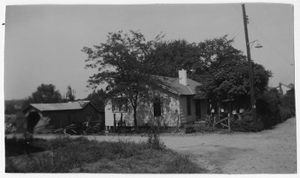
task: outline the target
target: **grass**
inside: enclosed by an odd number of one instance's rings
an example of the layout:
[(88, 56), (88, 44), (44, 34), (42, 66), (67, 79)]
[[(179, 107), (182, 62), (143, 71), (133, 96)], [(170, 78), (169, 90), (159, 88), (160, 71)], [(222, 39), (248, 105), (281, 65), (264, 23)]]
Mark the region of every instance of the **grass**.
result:
[[(6, 155), (6, 172), (22, 172), (31, 173), (35, 172), (42, 173), (79, 173), (77, 172), (84, 173), (205, 173), (206, 171), (197, 164), (191, 160), (188, 156), (177, 153), (167, 148), (158, 140), (155, 141), (156, 146), (152, 146), (154, 142), (143, 142), (139, 143), (122, 141), (114, 142), (100, 142), (93, 140), (89, 140), (83, 137), (72, 139), (67, 137), (50, 140), (45, 142), (38, 140), (38, 146), (48, 150), (45, 154), (37, 153), (15, 157), (10, 157), (11, 153)], [(10, 142), (6, 142), (6, 148), (10, 147)], [(29, 144), (34, 144), (34, 140)]]

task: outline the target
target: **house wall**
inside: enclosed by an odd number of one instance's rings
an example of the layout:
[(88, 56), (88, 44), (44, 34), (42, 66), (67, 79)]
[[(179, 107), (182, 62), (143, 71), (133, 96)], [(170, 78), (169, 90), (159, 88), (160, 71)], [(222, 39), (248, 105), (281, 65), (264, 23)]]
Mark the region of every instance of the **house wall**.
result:
[[(196, 120), (196, 114), (195, 101), (191, 95), (191, 99), (191, 115), (187, 114), (187, 96), (180, 96), (172, 93), (166, 90), (159, 88), (154, 88), (152, 96), (159, 96), (161, 100), (161, 107), (162, 117), (154, 117), (153, 101), (140, 101), (137, 110), (137, 120), (138, 126), (143, 126), (149, 124), (151, 124), (171, 127), (182, 126), (183, 124), (192, 122)], [(121, 119), (121, 113), (113, 113), (112, 110), (112, 105), (111, 101), (108, 101), (105, 108), (105, 120), (106, 126), (114, 126), (114, 114), (116, 118), (116, 123)], [(134, 126), (134, 122), (133, 109), (129, 106), (127, 112), (122, 114), (122, 120), (126, 122), (126, 126)], [(201, 114), (205, 114), (207, 108), (203, 108), (201, 103)]]
[[(106, 104), (105, 109), (105, 125), (108, 126), (114, 126), (114, 113), (112, 111), (112, 103), (110, 99)], [(120, 114), (118, 114), (118, 118), (120, 118)]]
[[(166, 91), (162, 89), (156, 88), (158, 89), (153, 90), (152, 96), (159, 96), (161, 103), (161, 113), (162, 113), (161, 117), (154, 117), (153, 101), (140, 101), (137, 110), (137, 120), (138, 126), (152, 125), (152, 124), (156, 125), (160, 124), (162, 126), (176, 126), (178, 121), (180, 124), (179, 117), (179, 96)], [(112, 113), (112, 105), (111, 101), (108, 101), (105, 108), (105, 120), (106, 126), (114, 126), (114, 114), (118, 123), (121, 117), (121, 113)], [(126, 122), (126, 126), (134, 126), (134, 115), (133, 108), (128, 104), (128, 111), (122, 114), (122, 120)]]

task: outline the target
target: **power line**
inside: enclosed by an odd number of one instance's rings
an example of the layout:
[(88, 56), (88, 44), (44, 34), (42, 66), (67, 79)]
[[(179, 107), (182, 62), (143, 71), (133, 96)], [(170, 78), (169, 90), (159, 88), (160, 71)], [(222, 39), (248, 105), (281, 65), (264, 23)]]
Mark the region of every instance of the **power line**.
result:
[(233, 39), (237, 37), (243, 30), (241, 26), (240, 26), (238, 27), (237, 27), (235, 31), (237, 31), (238, 28), (239, 31), (233, 35), (234, 36)]
[[(233, 39), (235, 39), (243, 30), (242, 25), (241, 27), (240, 25), (236, 27), (235, 32), (237, 31), (238, 32), (233, 35)], [(232, 5), (232, 7), (236, 10), (238, 15), (241, 15), (241, 11), (235, 6), (237, 5)]]
[[(241, 12), (239, 8), (234, 5), (236, 4), (234, 4), (231, 6), (235, 8), (234, 9), (238, 12), (238, 15), (241, 15)], [(240, 5), (239, 3), (238, 5)]]

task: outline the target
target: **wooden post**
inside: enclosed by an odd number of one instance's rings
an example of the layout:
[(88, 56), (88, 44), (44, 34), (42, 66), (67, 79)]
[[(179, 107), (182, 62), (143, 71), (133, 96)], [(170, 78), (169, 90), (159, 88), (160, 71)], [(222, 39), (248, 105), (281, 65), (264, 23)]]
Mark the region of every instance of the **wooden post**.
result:
[(180, 118), (177, 108), (176, 111), (175, 110), (177, 117), (177, 127), (176, 128), (178, 132), (179, 129), (179, 120)]
[[(245, 36), (246, 46), (247, 54), (249, 75), (250, 85), (250, 93), (251, 99), (252, 115), (253, 119), (258, 123), (256, 112), (256, 103), (254, 89), (254, 85), (253, 72), (251, 56), (250, 47), (249, 39), (248, 34), (248, 27), (247, 29), (248, 18), (246, 14), (245, 4), (242, 4), (243, 17), (244, 25)], [(257, 129), (256, 131), (258, 131)]]
[(120, 124), (122, 124), (118, 127), (118, 131), (119, 133), (122, 132), (123, 124), (123, 113), (121, 111)]
[(231, 130), (230, 126), (230, 122), (231, 118), (229, 116), (228, 118), (228, 129), (229, 133)]
[(121, 118), (120, 116), (121, 125), (121, 129), (123, 125), (123, 113), (121, 111)]
[(161, 117), (163, 116), (159, 116), (157, 117), (158, 119), (158, 133), (160, 133), (161, 127)]
[(217, 116), (213, 115), (213, 125), (212, 129), (215, 130), (215, 127), (216, 117)]
[(116, 132), (116, 114), (114, 112), (114, 132)]

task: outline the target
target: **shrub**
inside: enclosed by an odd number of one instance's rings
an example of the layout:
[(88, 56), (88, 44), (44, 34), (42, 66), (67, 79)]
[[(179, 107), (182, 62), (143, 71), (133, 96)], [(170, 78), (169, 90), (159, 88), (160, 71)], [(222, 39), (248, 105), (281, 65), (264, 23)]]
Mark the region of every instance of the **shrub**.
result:
[(278, 91), (275, 89), (270, 89), (272, 90), (268, 91), (257, 98), (257, 114), (261, 121), (264, 129), (269, 129), (281, 122), (279, 107), (280, 103), (281, 103)]
[(169, 160), (164, 166), (163, 173), (196, 173), (205, 172), (205, 170), (198, 167), (196, 163), (190, 161), (190, 160), (189, 156), (185, 155), (175, 155), (173, 159)]
[(288, 108), (290, 110), (291, 116), (295, 116), (295, 90), (293, 87), (292, 89), (288, 90), (284, 96), (283, 95), (281, 99), (282, 101), (282, 106)]
[(204, 116), (205, 120), (205, 127), (209, 128), (213, 128), (214, 118), (207, 114)]
[(5, 115), (5, 134), (9, 134), (15, 132), (16, 130), (17, 123), (16, 119), (16, 115)]
[(285, 121), (293, 116), (292, 113), (291, 109), (287, 107), (281, 106), (279, 107), (280, 111), (280, 115), (282, 123), (284, 121)]
[(193, 125), (186, 125), (185, 128), (185, 133), (192, 133), (196, 132), (196, 131)]
[(149, 134), (148, 137), (147, 142), (148, 148), (157, 150), (161, 150), (165, 149), (166, 146), (164, 144), (161, 140), (159, 136), (159, 134), (155, 133), (151, 134)]
[(252, 121), (248, 121), (248, 122), (244, 120), (234, 120), (236, 121), (231, 121), (231, 130), (233, 131), (248, 132), (252, 132), (261, 131), (263, 128), (263, 124), (260, 122)]

